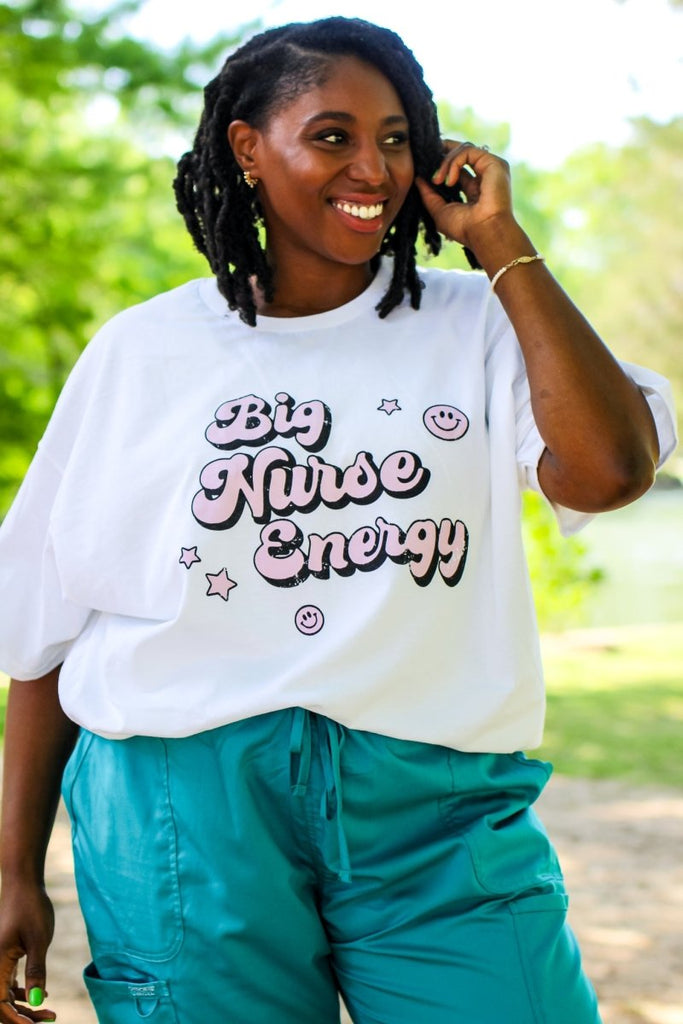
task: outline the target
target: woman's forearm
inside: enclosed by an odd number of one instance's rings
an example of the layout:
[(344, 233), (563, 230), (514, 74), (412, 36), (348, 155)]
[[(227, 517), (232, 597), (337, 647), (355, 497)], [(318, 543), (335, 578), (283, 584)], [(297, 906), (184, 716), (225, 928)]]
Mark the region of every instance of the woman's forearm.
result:
[(509, 167), (506, 162), (472, 143), (444, 142), (444, 159), (432, 179), (432, 184), (458, 187), (467, 202), (448, 202), (423, 180), (416, 180), (423, 201), (440, 232), (474, 252), (479, 263), (495, 283), (495, 290), (516, 332), (525, 361), (534, 416), (546, 448), (539, 465), (539, 480), (546, 495), (556, 503), (591, 513), (629, 503), (651, 485), (659, 452), (656, 428), (646, 400), (540, 260), (519, 264), (519, 258), (536, 255), (534, 246), (513, 215)]
[[(645, 399), (541, 262), (510, 270), (497, 281), (496, 291), (516, 331), (525, 358), (535, 418), (548, 449), (540, 466), (539, 476), (546, 494), (558, 503), (592, 512), (626, 503), (651, 485), (658, 454), (658, 444), (654, 423)], [(483, 261), (490, 275), (517, 255), (531, 255), (535, 250), (522, 230), (509, 224), (497, 239), (494, 231)]]
[(0, 835), (0, 869), (6, 882), (13, 878), (43, 885), (45, 857), (58, 803), (63, 770), (74, 745), (79, 728), (63, 713), (58, 696), (59, 668), (40, 678), (29, 681), (11, 681), (8, 701), (5, 731), (2, 817)]

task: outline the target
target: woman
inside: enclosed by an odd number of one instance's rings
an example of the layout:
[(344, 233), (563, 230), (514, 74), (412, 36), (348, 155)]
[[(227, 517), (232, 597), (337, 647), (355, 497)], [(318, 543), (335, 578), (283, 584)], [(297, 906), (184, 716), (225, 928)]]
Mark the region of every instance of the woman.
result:
[[(620, 367), (553, 279), (512, 214), (508, 166), (483, 147), (440, 140), (434, 106), (415, 59), (395, 34), (360, 21), (337, 18), (267, 31), (237, 51), (210, 85), (194, 147), (179, 163), (177, 204), (216, 278), (189, 284), (115, 317), (94, 339), (72, 375), (3, 533), (2, 664), (13, 676), (7, 724), (0, 919), (0, 1022), (53, 1017), (41, 1009), (53, 915), (42, 885), (44, 857), (64, 765), (63, 791), (72, 818), (77, 881), (93, 956), (85, 975), (100, 1021), (198, 1022), (222, 1014), (237, 1022), (334, 1022), (341, 991), (356, 1024), (594, 1023), (599, 1015), (565, 919), (566, 897), (557, 859), (530, 807), (547, 779), (550, 767), (516, 752), (539, 743), (544, 701), (519, 525), (520, 483), (545, 493), (567, 532), (593, 512), (624, 505), (644, 492), (675, 443), (665, 381), (646, 370)], [(434, 252), (442, 235), (463, 245), (488, 276), (415, 270), (414, 243), (420, 227)], [(26, 955), (25, 991), (14, 984), (17, 962)]]

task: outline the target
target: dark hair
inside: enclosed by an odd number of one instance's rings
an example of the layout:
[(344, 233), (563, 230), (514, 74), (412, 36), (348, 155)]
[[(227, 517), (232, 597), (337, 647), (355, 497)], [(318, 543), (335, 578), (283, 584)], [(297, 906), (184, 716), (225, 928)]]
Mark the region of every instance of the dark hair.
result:
[[(376, 67), (392, 83), (404, 106), (410, 127), (410, 142), (416, 175), (429, 179), (443, 156), (436, 109), (432, 94), (424, 81), (422, 67), (396, 33), (361, 20), (333, 17), (309, 23), (294, 23), (256, 35), (227, 58), (219, 74), (204, 88), (205, 104), (192, 149), (180, 159), (174, 187), (178, 208), (199, 251), (206, 256), (230, 309), (238, 309), (243, 320), (253, 326), (257, 319), (250, 279), (256, 277), (268, 302), (274, 296), (273, 275), (259, 238), (260, 209), (255, 191), (247, 187), (227, 140), (228, 124), (239, 119), (259, 128), (266, 124), (270, 117), (307, 90), (325, 81), (333, 56), (354, 56)], [(381, 247), (375, 265), (382, 254), (394, 255), (394, 269), (389, 288), (376, 309), (383, 318), (403, 300), (407, 288), (414, 309), (420, 306), (421, 284), (416, 271), (415, 244), (421, 226), (427, 246), (434, 255), (440, 251), (441, 239), (413, 184)], [(449, 199), (459, 199), (458, 191), (447, 190)], [(477, 265), (469, 252), (470, 264)]]

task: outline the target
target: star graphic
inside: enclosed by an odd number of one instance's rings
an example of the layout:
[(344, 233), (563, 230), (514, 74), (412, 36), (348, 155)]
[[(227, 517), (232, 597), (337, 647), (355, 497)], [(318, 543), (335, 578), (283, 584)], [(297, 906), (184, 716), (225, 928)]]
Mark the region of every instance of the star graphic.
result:
[(196, 546), (189, 548), (181, 548), (181, 555), (179, 561), (182, 564), (189, 570), (192, 565), (197, 562), (201, 562), (201, 558), (197, 555), (197, 547)]
[(383, 398), (381, 405), (378, 407), (378, 411), (383, 411), (390, 415), (396, 411), (401, 411), (401, 408), (398, 403), (397, 399), (388, 400)]
[(205, 573), (206, 577), (209, 582), (209, 588), (207, 591), (207, 596), (212, 596), (217, 595), (227, 602), (229, 597), (229, 593), (233, 588), (237, 586), (237, 583), (229, 578), (227, 569), (223, 568), (219, 573), (215, 574)]

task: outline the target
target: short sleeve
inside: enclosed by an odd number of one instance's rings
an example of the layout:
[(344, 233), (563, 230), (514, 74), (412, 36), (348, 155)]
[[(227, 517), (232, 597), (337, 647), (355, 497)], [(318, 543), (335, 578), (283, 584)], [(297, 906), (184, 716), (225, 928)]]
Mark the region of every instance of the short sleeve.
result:
[(657, 372), (625, 361), (620, 361), (621, 367), (640, 389), (647, 401), (654, 419), (659, 442), (659, 456), (657, 468), (661, 468), (674, 451), (678, 442), (676, 418), (672, 389), (669, 381)]
[(43, 449), (39, 449), (13, 504), (0, 529), (0, 668), (16, 679), (38, 678), (61, 664), (73, 640), (82, 631), (89, 617), (89, 610), (78, 606), (64, 598), (55, 560), (50, 531), (50, 513), (61, 479), (61, 471)]
[(109, 367), (106, 360), (108, 339), (115, 338), (115, 319), (99, 330), (76, 362), (63, 388), (32, 463), (0, 530), (0, 670), (18, 679), (38, 678), (62, 663), (73, 642), (83, 630), (92, 610), (67, 598), (55, 551), (53, 526), (55, 506), (61, 495), (68, 466), (78, 445), (83, 423), (109, 374)]

